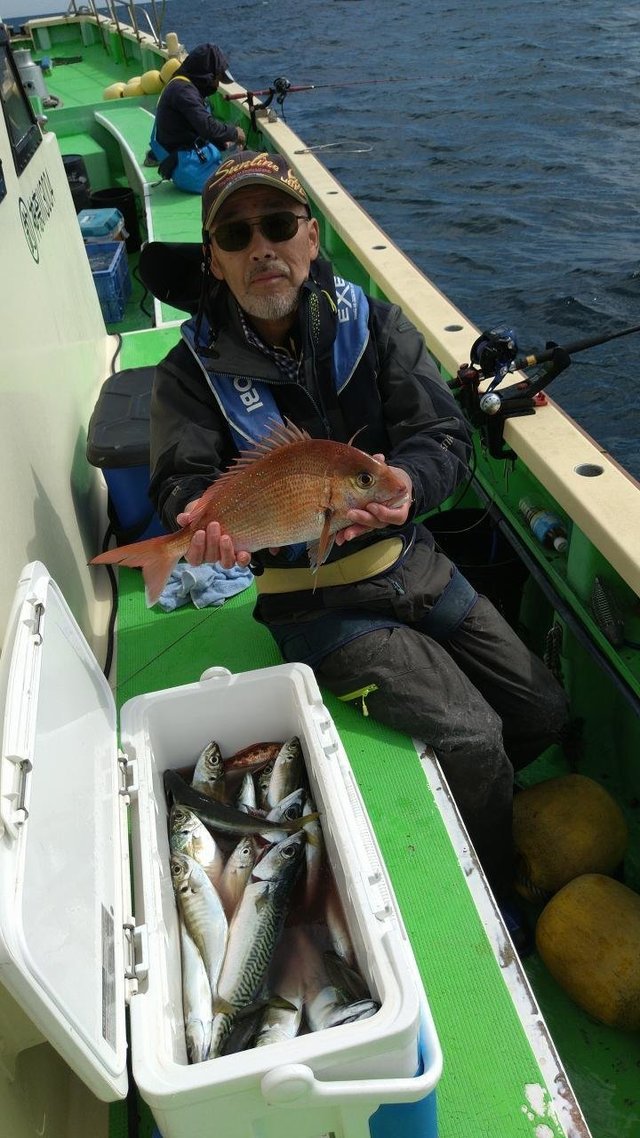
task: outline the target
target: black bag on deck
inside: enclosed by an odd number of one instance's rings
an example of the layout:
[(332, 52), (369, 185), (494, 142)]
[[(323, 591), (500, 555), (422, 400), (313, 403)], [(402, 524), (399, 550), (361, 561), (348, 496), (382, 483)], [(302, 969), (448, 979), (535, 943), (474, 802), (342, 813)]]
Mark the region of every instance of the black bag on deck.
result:
[(88, 462), (102, 470), (108, 490), (108, 509), (110, 522), (118, 545), (144, 538), (161, 535), (166, 532), (153, 508), (148, 496), (150, 470), (149, 461), (149, 410), (155, 366), (122, 370), (109, 377), (103, 385), (89, 424), (86, 452)]

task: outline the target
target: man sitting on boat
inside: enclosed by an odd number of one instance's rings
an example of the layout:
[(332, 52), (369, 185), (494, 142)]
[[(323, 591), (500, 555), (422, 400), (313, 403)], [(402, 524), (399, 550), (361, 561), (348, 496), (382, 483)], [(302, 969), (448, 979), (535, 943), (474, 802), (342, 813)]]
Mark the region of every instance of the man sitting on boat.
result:
[(319, 255), (319, 231), (301, 184), (282, 156), (244, 152), (223, 162), (202, 192), (205, 268), (199, 313), (182, 326), (182, 340), (158, 366), (151, 409), (151, 495), (168, 529), (188, 523), (190, 505), (230, 464), (239, 450), (267, 435), (274, 418), (287, 418), (314, 437), (348, 442), (357, 432), (357, 447), (385, 459), (408, 489), (403, 504), (352, 510), (325, 563), (311, 576), (304, 546), (262, 550), (257, 556), (237, 548), (215, 521), (193, 535), (186, 558), (193, 564), (220, 561), (224, 567), (252, 564), (259, 598), (253, 615), (270, 629), (285, 660), (310, 663), (321, 684), (342, 698), (358, 701), (374, 717), (433, 746), (496, 895), (507, 894), (512, 878), (511, 833), (513, 773), (558, 739), (567, 718), (565, 694), (545, 666), (524, 645), (488, 600), (479, 595), (435, 545), (430, 531), (413, 520), (441, 504), (468, 475), (470, 437), (463, 415), (426, 351), (422, 336), (397, 306), (368, 296), (356, 285), (341, 279)]
[(219, 83), (233, 83), (225, 55), (217, 45), (206, 43), (198, 46), (190, 53), (173, 75), (159, 99), (149, 147), (159, 163), (159, 170), (163, 177), (172, 179), (177, 188), (186, 192), (201, 193), (204, 185), (218, 167), (224, 150), (236, 145), (243, 147), (247, 138), (241, 127), (223, 123), (215, 118), (209, 108), (208, 97), (216, 91)]

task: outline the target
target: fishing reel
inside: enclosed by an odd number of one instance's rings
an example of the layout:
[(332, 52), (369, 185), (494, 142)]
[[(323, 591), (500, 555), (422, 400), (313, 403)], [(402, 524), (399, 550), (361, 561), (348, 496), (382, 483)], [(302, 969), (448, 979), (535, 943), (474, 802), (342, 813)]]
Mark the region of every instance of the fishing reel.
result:
[(499, 372), (502, 379), (517, 356), (517, 344), (513, 330), (500, 328), (484, 332), (473, 344), (470, 351), (470, 363), (481, 370), (483, 377), (497, 376)]
[(284, 77), (278, 77), (273, 82), (272, 87), (273, 93), (277, 96), (276, 100), (281, 106), (292, 85), (288, 79)]
[[(246, 96), (252, 127), (257, 130), (256, 117), (257, 112), (267, 110), (275, 98), (281, 109), (284, 121), (284, 102), (288, 92), (294, 88), (288, 78), (282, 76), (275, 79), (268, 89), (259, 92), (247, 91)], [(235, 96), (226, 96), (230, 99)], [(262, 97), (259, 101), (257, 95)]]
[[(474, 426), (480, 427), (491, 456), (502, 458), (514, 458), (514, 453), (503, 444), (504, 423), (507, 418), (534, 414), (537, 407), (547, 402), (542, 390), (571, 364), (571, 359), (568, 350), (548, 341), (543, 354), (522, 356), (518, 354), (518, 346), (513, 329), (496, 328), (482, 333), (470, 348), (470, 362), (461, 366), (450, 385), (453, 390), (460, 392), (460, 403)], [(496, 389), (508, 374), (542, 364), (546, 365), (532, 376), (514, 384), (499, 393)], [(490, 379), (488, 386), (480, 393), (480, 383), (485, 379)]]

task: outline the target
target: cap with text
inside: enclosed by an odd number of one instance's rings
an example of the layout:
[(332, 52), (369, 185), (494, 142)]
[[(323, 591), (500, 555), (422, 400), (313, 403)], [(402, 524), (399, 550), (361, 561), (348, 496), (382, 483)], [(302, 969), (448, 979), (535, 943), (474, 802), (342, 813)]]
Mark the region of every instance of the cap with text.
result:
[(223, 161), (205, 185), (202, 196), (202, 218), (204, 231), (208, 233), (223, 203), (237, 190), (249, 185), (267, 185), (286, 193), (294, 199), (308, 207), (308, 198), (294, 171), (290, 168), (285, 158), (279, 154), (257, 153), (244, 150)]

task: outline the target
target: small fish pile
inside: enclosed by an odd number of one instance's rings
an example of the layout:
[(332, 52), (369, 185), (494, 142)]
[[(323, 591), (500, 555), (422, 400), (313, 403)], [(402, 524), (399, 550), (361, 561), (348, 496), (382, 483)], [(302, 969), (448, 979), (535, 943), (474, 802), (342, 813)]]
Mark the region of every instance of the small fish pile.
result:
[(184, 1023), (188, 1059), (194, 1063), (369, 1017), (379, 1009), (357, 967), (355, 954), (335, 882), (328, 865), (320, 821), (309, 788), (301, 742), (296, 736), (284, 741), (255, 743), (224, 759), (215, 740), (206, 745), (193, 767), (164, 771), (164, 783), (169, 809), (170, 872), (179, 915)]
[(193, 534), (213, 520), (220, 523), (223, 533), (231, 536), (236, 550), (251, 551), (306, 542), (311, 570), (315, 570), (330, 554), (336, 533), (348, 525), (347, 511), (355, 507), (364, 509), (371, 501), (395, 506), (407, 498), (407, 485), (388, 466), (349, 444), (313, 438), (287, 420), (285, 425), (274, 424), (270, 434), (250, 450), (241, 452), (230, 468), (212, 483), (190, 510), (188, 524), (178, 532), (111, 549), (91, 559), (91, 564), (117, 564), (142, 568), (149, 606), (157, 601), (176, 563), (188, 548)]

